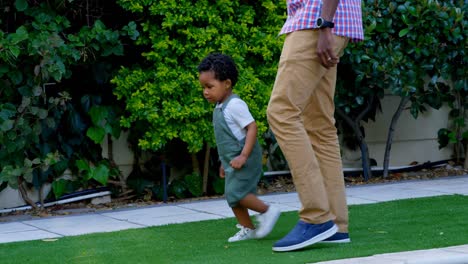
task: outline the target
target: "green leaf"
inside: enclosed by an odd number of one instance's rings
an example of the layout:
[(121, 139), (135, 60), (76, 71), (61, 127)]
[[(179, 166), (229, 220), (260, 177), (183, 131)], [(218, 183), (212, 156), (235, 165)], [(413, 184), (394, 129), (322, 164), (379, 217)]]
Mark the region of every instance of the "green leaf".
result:
[(19, 47), (17, 46), (12, 46), (10, 47), (9, 48), (9, 49), (12, 55), (16, 58), (18, 58), (19, 54), (20, 56), (21, 51)]
[(136, 40), (139, 36), (141, 34), (137, 31), (136, 27), (136, 23), (133, 21), (132, 21), (128, 23), (128, 25), (123, 27), (123, 30), (127, 32), (126, 33), (132, 40)]
[(82, 161), (81, 159), (76, 161), (76, 165), (78, 168), (80, 172), (85, 171), (89, 171), (90, 169), (90, 168), (87, 162), (83, 160)]
[(410, 30), (410, 28), (405, 28), (407, 29), (404, 29), (399, 32), (399, 36), (400, 38), (408, 34)]
[(215, 193), (220, 195), (224, 194), (225, 180), (224, 178), (216, 177), (215, 177), (213, 182), (212, 180), (212, 186), (215, 192)]
[(468, 139), (468, 131), (466, 131), (462, 133), (462, 138), (464, 139)]
[(112, 135), (113, 133), (112, 134), (113, 130), (113, 127), (108, 123), (105, 124), (103, 130), (104, 128), (105, 133), (110, 134)]
[(112, 126), (112, 131), (111, 133), (112, 137), (116, 139), (119, 138), (122, 130), (118, 123), (117, 123)]
[(32, 94), (35, 96), (40, 96), (42, 94), (43, 90), (40, 86), (34, 86), (32, 90)]
[(23, 80), (23, 73), (17, 70), (14, 71), (10, 72), (9, 71), (8, 75), (12, 81), (15, 85), (19, 85)]
[(14, 120), (6, 120), (0, 123), (0, 128), (2, 132), (4, 132), (8, 131), (12, 129), (14, 125)]
[(45, 109), (39, 109), (38, 114), (39, 119), (45, 119), (48, 115), (48, 111)]
[(451, 131), (445, 128), (441, 128), (443, 129), (439, 129), (438, 133), (438, 137), (439, 149), (441, 149), (445, 147), (449, 144), (449, 139), (448, 135)]
[(362, 55), (361, 58), (363, 60), (370, 60), (371, 58), (367, 55)]
[(84, 132), (85, 128), (86, 130), (86, 125), (83, 120), (79, 113), (76, 110), (72, 109), (71, 109), (68, 117), (67, 124), (73, 132), (74, 131), (76, 132), (74, 133), (79, 133)]
[(55, 180), (52, 184), (52, 188), (55, 198), (57, 199), (59, 198), (69, 190), (71, 186), (71, 182), (69, 180), (61, 179), (57, 179), (59, 180)]
[(196, 173), (191, 173), (193, 174), (186, 175), (184, 179), (187, 187), (189, 191), (192, 195), (196, 197), (200, 197), (203, 193), (202, 183), (202, 179), (200, 175)]
[[(33, 106), (30, 108), (31, 114), (36, 115), (38, 115), (38, 113), (40, 109), (38, 107), (34, 106)], [(24, 102), (24, 99), (23, 100)]]
[(16, 0), (15, 2), (15, 6), (17, 10), (21, 12), (24, 11), (28, 8), (28, 4), (27, 0)]
[(91, 139), (97, 144), (99, 144), (103, 142), (104, 138), (106, 133), (104, 129), (100, 127), (93, 126), (87, 129), (86, 135)]
[(18, 189), (19, 185), (18, 187), (18, 182), (17, 177), (12, 177), (8, 182), (8, 186), (14, 189)]
[(419, 112), (419, 108), (417, 106), (413, 106), (410, 108), (410, 112), (413, 117), (413, 118), (417, 119)]
[(91, 176), (91, 177), (106, 187), (109, 176), (109, 169), (106, 165), (102, 164), (101, 164), (97, 167), (92, 169)]
[(9, 35), (10, 40), (13, 45), (15, 45), (22, 41), (26, 40), (29, 36), (27, 30), (25, 26), (20, 26), (16, 31), (16, 32)]
[(25, 158), (24, 161), (24, 167), (32, 167), (33, 164), (31, 160), (27, 158)]
[(448, 134), (449, 142), (452, 143), (457, 143), (458, 139), (457, 141), (456, 133), (455, 132), (451, 132), (449, 133)]
[(175, 195), (178, 199), (186, 198), (186, 193), (185, 195), (186, 190), (187, 190), (185, 185), (182, 181), (178, 180), (173, 180), (169, 186), (169, 191)]
[(22, 173), (22, 175), (25, 181), (29, 183), (32, 183), (33, 181), (33, 171), (30, 167), (29, 169), (25, 169)]
[(15, 139), (16, 139), (18, 135), (17, 135), (16, 131), (12, 130), (11, 130), (7, 132), (7, 139), (13, 142), (8, 143), (10, 144), (15, 144), (13, 143)]
[(90, 109), (89, 113), (91, 117), (93, 124), (97, 126), (101, 126), (105, 120), (105, 119), (108, 115), (108, 111), (107, 107), (99, 106), (94, 106)]
[(1, 65), (0, 66), (0, 77), (4, 75), (5, 73), (9, 72), (9, 67), (7, 65), (3, 64)]
[(14, 116), (15, 116), (16, 112), (8, 109), (2, 109), (0, 112), (0, 119), (6, 120)]
[(54, 118), (50, 117), (47, 117), (45, 121), (46, 121), (47, 127), (51, 128), (52, 129), (56, 129), (57, 125), (57, 123), (56, 123)]

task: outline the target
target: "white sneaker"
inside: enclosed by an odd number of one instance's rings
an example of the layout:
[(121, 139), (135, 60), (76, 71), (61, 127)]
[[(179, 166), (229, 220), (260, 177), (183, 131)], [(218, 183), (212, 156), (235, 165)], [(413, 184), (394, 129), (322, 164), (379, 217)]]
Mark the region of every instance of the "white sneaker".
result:
[(255, 230), (242, 226), (238, 224), (238, 225), (235, 226), (241, 229), (233, 236), (228, 239), (228, 242), (235, 242), (239, 241), (252, 239), (255, 238)]
[(259, 227), (257, 229), (255, 233), (256, 238), (261, 238), (265, 237), (271, 232), (277, 221), (281, 213), (281, 212), (278, 208), (271, 205), (270, 205), (268, 209), (265, 213), (259, 215), (258, 214), (256, 218), (259, 223)]

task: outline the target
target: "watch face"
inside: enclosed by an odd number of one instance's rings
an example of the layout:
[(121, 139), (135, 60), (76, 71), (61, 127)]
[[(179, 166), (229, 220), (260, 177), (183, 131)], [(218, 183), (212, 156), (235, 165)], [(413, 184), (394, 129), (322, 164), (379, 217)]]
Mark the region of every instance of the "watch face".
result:
[(316, 23), (317, 25), (317, 27), (321, 27), (323, 24), (323, 19), (322, 18), (318, 18)]
[(319, 17), (316, 21), (316, 26), (319, 28), (332, 28), (334, 27), (334, 23), (329, 21), (324, 20), (322, 17)]

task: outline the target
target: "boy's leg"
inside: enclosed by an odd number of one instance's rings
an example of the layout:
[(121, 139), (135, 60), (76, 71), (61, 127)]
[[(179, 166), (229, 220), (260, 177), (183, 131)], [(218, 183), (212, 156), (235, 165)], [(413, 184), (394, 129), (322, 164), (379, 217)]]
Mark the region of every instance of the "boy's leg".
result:
[(265, 213), (268, 209), (268, 205), (263, 202), (263, 201), (259, 199), (253, 194), (247, 194), (243, 199), (239, 201), (239, 203), (241, 206), (260, 213)]
[(232, 209), (236, 217), (239, 224), (238, 226), (240, 230), (238, 232), (228, 239), (228, 242), (234, 242), (252, 239), (256, 238), (255, 237), (255, 228), (250, 217), (248, 213), (248, 209), (242, 206), (243, 205), (237, 205), (239, 206), (232, 207)]
[(241, 226), (246, 227), (251, 229), (255, 229), (255, 228), (248, 212), (248, 210), (247, 208), (242, 206), (243, 205), (239, 205), (231, 208), (238, 222)]
[(270, 206), (265, 203), (261, 200), (254, 194), (249, 194), (241, 200), (240, 205), (244, 207), (260, 213), (257, 217), (257, 221), (260, 223), (256, 230), (256, 238), (262, 238), (266, 236), (271, 232), (275, 225), (281, 213), (279, 209), (271, 205)]

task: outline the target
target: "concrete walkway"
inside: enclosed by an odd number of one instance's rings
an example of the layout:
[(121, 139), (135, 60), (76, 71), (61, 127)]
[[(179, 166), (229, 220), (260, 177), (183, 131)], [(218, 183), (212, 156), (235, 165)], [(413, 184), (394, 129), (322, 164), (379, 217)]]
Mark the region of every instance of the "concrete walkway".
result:
[[(134, 228), (140, 228), (177, 223), (200, 221), (212, 219), (220, 219), (234, 216), (223, 199), (183, 203), (178, 203), (145, 207), (136, 209), (128, 209), (109, 211), (102, 211), (89, 214), (43, 218), (35, 220), (30, 220), (0, 223), (0, 243), (5, 243), (19, 241), (47, 239), (101, 232), (108, 232)], [(402, 182), (387, 184), (366, 185), (347, 187), (347, 200), (349, 205), (375, 203), (400, 199), (426, 197), (455, 194), (468, 195), (468, 175), (431, 180)], [(468, 264), (468, 245), (439, 249), (376, 255), (372, 257), (321, 262), (329, 264), (363, 264), (372, 263), (385, 264), (458, 263)], [(296, 193), (283, 193), (260, 196), (262, 199), (277, 206), (283, 211), (296, 211), (301, 207)]]

